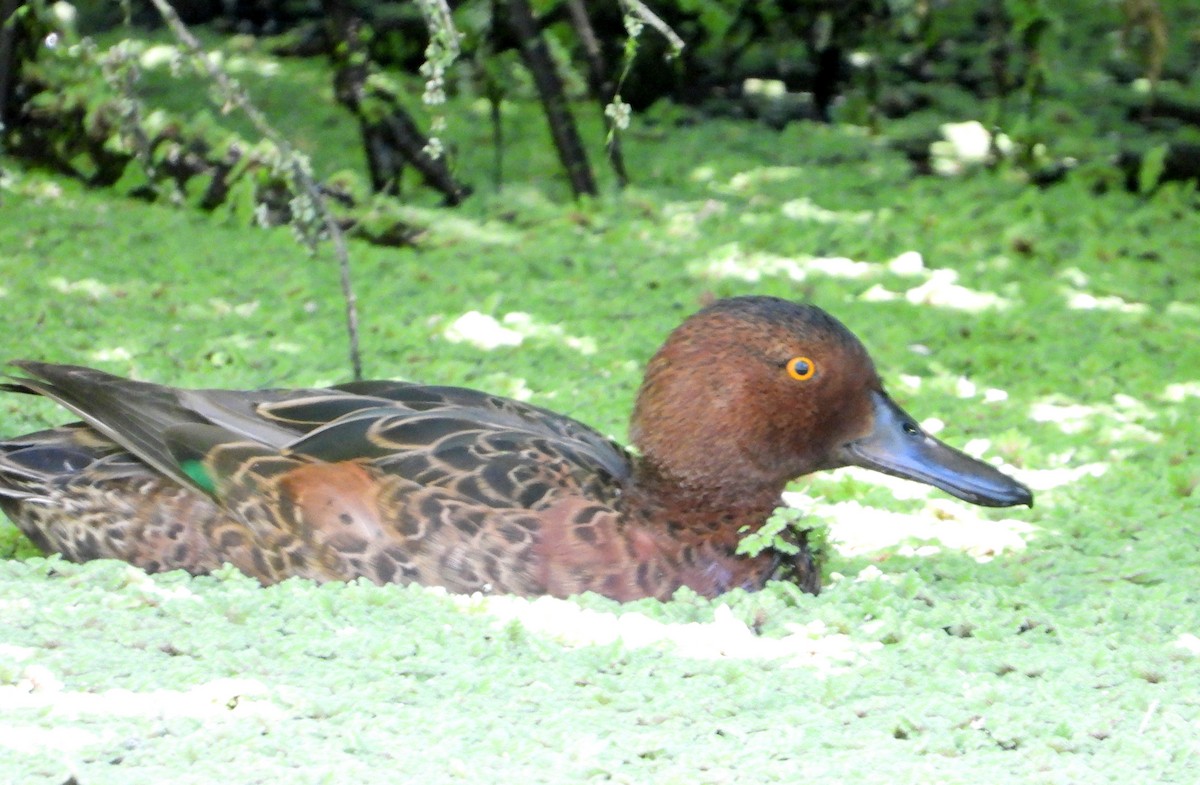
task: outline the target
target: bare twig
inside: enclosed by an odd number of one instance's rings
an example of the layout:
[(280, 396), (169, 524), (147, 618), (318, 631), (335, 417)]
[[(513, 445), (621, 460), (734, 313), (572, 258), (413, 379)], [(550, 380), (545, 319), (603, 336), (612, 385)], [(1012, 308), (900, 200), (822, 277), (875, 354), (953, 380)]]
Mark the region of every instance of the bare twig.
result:
[(553, 140), (575, 196), (596, 195), (598, 191), (585, 150), (575, 125), (565, 93), (563, 84), (528, 0), (507, 0), (509, 23), (519, 42), (519, 53), (531, 75), (542, 102)]
[(681, 52), (685, 46), (683, 39), (664, 21), (640, 0), (620, 0), (620, 5), (625, 9), (626, 13), (631, 14), (652, 27), (670, 43), (674, 54)]
[[(441, 192), (449, 205), (461, 204), (470, 194), (472, 188), (457, 181), (441, 152), (442, 142), (435, 136), (425, 137), (411, 116), (401, 104), (395, 91), (381, 83), (372, 84), (373, 67), (370, 60), (363, 24), (344, 0), (323, 0), (322, 5), (329, 23), (331, 57), (335, 67), (335, 96), (357, 119), (364, 143), (374, 191), (392, 194), (398, 193), (400, 174), (405, 163), (411, 164), (428, 186)], [(427, 93), (439, 92), (443, 87), (431, 88), (427, 85)], [(443, 76), (428, 80), (441, 85)]]
[(22, 33), (15, 17), (17, 11), (23, 3), (23, 0), (1, 0), (0, 5), (0, 132), (8, 120), (7, 113), (11, 91), (17, 82), (17, 72), (20, 66), (20, 55), (18, 51), (18, 38)]
[[(151, 0), (155, 7), (175, 35), (188, 49), (196, 62), (202, 65), (217, 86), (226, 102), (241, 109), (259, 133), (278, 149), (291, 170), (294, 182), (299, 186), (330, 237), (339, 266), (341, 286), (345, 303), (350, 356), (354, 380), (363, 379), (359, 340), (357, 302), (351, 280), (349, 256), (343, 232), (332, 214), (324, 197), (308, 169), (306, 160), (269, 122), (259, 109), (252, 102), (247, 92), (212, 60), (207, 57), (204, 49), (166, 0)], [(310, 250), (317, 251), (314, 241), (309, 243)]]
[(613, 101), (617, 94), (617, 90), (608, 72), (601, 47), (590, 20), (584, 0), (568, 0), (567, 7), (573, 26), (582, 46), (588, 68), (588, 82), (594, 96), (599, 102), (607, 131), (607, 146), (608, 156), (620, 187), (624, 187), (629, 183), (620, 144), (620, 138), (616, 131), (616, 120), (605, 111), (606, 105)]
[(1156, 698), (1151, 701), (1141, 721), (1137, 732), (1139, 736), (1144, 734), (1148, 727), (1152, 717), (1159, 707), (1160, 701)]

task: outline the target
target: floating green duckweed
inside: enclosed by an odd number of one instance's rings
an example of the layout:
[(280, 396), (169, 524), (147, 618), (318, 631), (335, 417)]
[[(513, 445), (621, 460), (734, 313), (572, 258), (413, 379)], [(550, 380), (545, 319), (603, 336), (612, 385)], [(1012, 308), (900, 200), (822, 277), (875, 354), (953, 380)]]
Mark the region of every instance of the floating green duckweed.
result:
[[(1043, 191), (1014, 182), (1004, 170), (956, 179), (911, 179), (905, 159), (862, 134), (799, 123), (779, 132), (716, 120), (672, 131), (671, 151), (633, 138), (625, 149), (637, 186), (578, 206), (531, 187), (480, 196), (456, 212), (412, 210), (429, 234), (423, 250), (353, 248), (368, 375), (471, 385), (507, 380), (533, 401), (576, 416), (622, 439), (643, 363), (673, 326), (710, 295), (761, 293), (817, 301), (863, 337), (896, 399), (942, 438), (1014, 469), (1038, 494), (1033, 510), (972, 511), (935, 493), (850, 471), (804, 481), (812, 516), (829, 526), (831, 582), (819, 598), (784, 584), (710, 601), (683, 592), (670, 603), (453, 598), (421, 587), (287, 583), (265, 589), (239, 574), (149, 576), (112, 561), (80, 565), (40, 558), (6, 522), (0, 534), (0, 781), (42, 784), (289, 782), (984, 783), (1194, 782), (1200, 747), (1200, 611), (1196, 598), (1200, 421), (1200, 224), (1193, 190), (1166, 185), (1150, 198), (1113, 191), (1098, 197), (1084, 176)], [(1, 189), (0, 262), (6, 355), (79, 363), (181, 385), (242, 387), (323, 384), (346, 378), (337, 272), (328, 260), (308, 261), (285, 232), (234, 226), (227, 218), (121, 200), (37, 173), (10, 169)], [(520, 345), (486, 349), (445, 335), (467, 311), (537, 326)], [(25, 396), (0, 396), (4, 436), (64, 421), (63, 412)], [(462, 151), (488, 150), (485, 123), (450, 129)], [(531, 146), (528, 165), (550, 167)]]

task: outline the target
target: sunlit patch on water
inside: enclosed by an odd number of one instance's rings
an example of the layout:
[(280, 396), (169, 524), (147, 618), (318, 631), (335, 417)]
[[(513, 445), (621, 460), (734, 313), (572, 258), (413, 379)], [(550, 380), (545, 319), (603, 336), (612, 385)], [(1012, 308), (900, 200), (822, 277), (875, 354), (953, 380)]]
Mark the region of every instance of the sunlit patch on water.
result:
[(1118, 296), (1112, 295), (1097, 296), (1083, 291), (1065, 290), (1067, 308), (1074, 310), (1100, 310), (1134, 314), (1146, 313), (1149, 309), (1144, 303), (1130, 302)]
[(786, 182), (802, 178), (805, 174), (804, 168), (792, 166), (765, 166), (734, 174), (729, 180), (726, 189), (733, 192), (743, 192), (766, 183)]
[[(221, 722), (226, 720), (254, 717), (276, 722), (289, 718), (289, 710), (271, 700), (269, 688), (257, 679), (237, 678), (220, 678), (181, 690), (159, 689), (144, 691), (117, 689), (89, 692), (70, 690), (48, 667), (32, 663), (18, 668), (13, 683), (0, 685), (0, 705), (15, 716), (17, 712), (30, 713), (34, 716), (52, 715), (59, 724), (80, 720), (143, 719), (157, 721), (174, 718), (185, 718)], [(105, 734), (66, 726), (51, 728), (39, 727), (36, 719), (28, 723), (10, 721), (0, 724), (0, 745), (26, 754), (38, 748), (70, 752), (107, 741)], [(0, 646), (0, 659), (18, 663), (33, 655), (35, 650), (12, 646)]]
[(1076, 434), (1091, 430), (1100, 431), (1113, 441), (1134, 440), (1154, 443), (1161, 440), (1161, 434), (1146, 427), (1141, 422), (1155, 418), (1155, 414), (1148, 406), (1132, 396), (1118, 393), (1112, 397), (1112, 403), (1084, 404), (1067, 401), (1057, 396), (1034, 402), (1030, 408), (1030, 418), (1038, 422), (1053, 424), (1066, 434)]
[(91, 351), (88, 356), (92, 361), (99, 362), (127, 362), (132, 360), (132, 353), (127, 349), (123, 347), (111, 347), (98, 349)]
[(1011, 301), (994, 293), (972, 290), (957, 283), (958, 277), (957, 271), (950, 269), (931, 269), (927, 282), (907, 290), (903, 295), (905, 300), (915, 305), (929, 305), (971, 312), (976, 312), (989, 309), (1006, 309), (1011, 305)]
[(560, 325), (539, 323), (527, 312), (511, 312), (504, 315), (501, 320), (477, 311), (470, 311), (453, 320), (443, 329), (443, 336), (449, 341), (456, 343), (466, 343), (487, 351), (507, 346), (512, 347), (519, 346), (529, 337), (560, 343), (585, 355), (594, 354), (597, 348), (595, 338), (574, 336), (566, 333)]
[(1009, 307), (1012, 301), (995, 293), (973, 290), (959, 284), (957, 270), (926, 267), (918, 251), (906, 251), (889, 261), (881, 263), (854, 260), (844, 257), (788, 257), (760, 252), (745, 252), (737, 242), (718, 247), (707, 259), (690, 266), (689, 271), (698, 277), (739, 280), (754, 284), (768, 277), (785, 277), (798, 283), (813, 275), (845, 279), (863, 279), (887, 274), (923, 278), (925, 282), (901, 292), (893, 291), (876, 282), (858, 296), (864, 301), (873, 302), (904, 300), (915, 305), (927, 305), (971, 312)]
[(478, 348), (488, 351), (505, 346), (519, 346), (525, 338), (516, 331), (503, 326), (494, 317), (475, 311), (469, 311), (455, 319), (444, 329), (443, 336), (449, 341), (455, 343), (468, 343)]
[(59, 275), (46, 280), (49, 287), (62, 294), (81, 294), (94, 300), (110, 299), (116, 296), (114, 290), (107, 284), (92, 278), (86, 278), (75, 281), (69, 281)]
[(493, 373), (481, 378), (481, 387), (500, 395), (520, 401), (528, 401), (533, 397), (534, 391), (523, 377), (512, 376), (504, 373)]
[(222, 317), (232, 315), (247, 318), (255, 314), (258, 310), (260, 306), (260, 302), (256, 300), (239, 303), (231, 303), (221, 298), (209, 298), (208, 302), (216, 315)]
[(1186, 382), (1172, 383), (1167, 385), (1164, 389), (1162, 396), (1166, 401), (1174, 403), (1182, 403), (1188, 398), (1200, 398), (1200, 381), (1188, 381)]
[(1174, 643), (1176, 647), (1181, 649), (1191, 656), (1200, 657), (1200, 638), (1193, 634), (1185, 633), (1179, 636)]
[(668, 202), (661, 208), (666, 233), (673, 237), (695, 237), (698, 233), (698, 229), (707, 219), (727, 213), (728, 207), (725, 202), (710, 198), (699, 202)]
[(8, 709), (37, 709), (52, 710), (59, 716), (73, 719), (89, 715), (132, 717), (155, 717), (164, 716), (197, 717), (224, 716), (237, 708), (249, 715), (283, 718), (286, 712), (263, 698), (269, 693), (268, 687), (258, 680), (241, 678), (221, 678), (183, 690), (161, 689), (141, 692), (124, 689), (115, 689), (98, 692), (78, 692), (64, 689), (62, 684), (45, 666), (31, 665), (25, 669), (14, 685), (0, 686), (0, 703)]
[(842, 278), (861, 278), (875, 272), (875, 265), (842, 257), (787, 257), (761, 252), (744, 252), (739, 243), (730, 243), (715, 250), (707, 260), (694, 264), (689, 268), (692, 274), (709, 278), (741, 280), (750, 283), (757, 283), (765, 277), (785, 277), (793, 281), (804, 281), (811, 273)]
[(806, 197), (785, 202), (781, 207), (781, 211), (784, 216), (796, 220), (824, 224), (865, 224), (875, 219), (876, 215), (873, 211), (843, 211), (831, 210), (820, 206)]
[(799, 494), (787, 493), (783, 499), (791, 506), (802, 507), (829, 527), (829, 540), (842, 556), (856, 556), (887, 550), (903, 555), (929, 556), (938, 553), (944, 548), (961, 551), (983, 563), (1002, 553), (1024, 550), (1028, 536), (1038, 529), (1034, 525), (1015, 519), (994, 520), (980, 516), (975, 507), (947, 498), (928, 499), (922, 508), (915, 512), (898, 512), (866, 506), (856, 501), (825, 502), (809, 500)]
[(671, 623), (659, 621), (636, 611), (617, 612), (599, 611), (583, 608), (573, 601), (547, 597), (530, 599), (505, 595), (486, 596), (476, 594), (468, 596), (451, 595), (456, 604), (466, 612), (485, 614), (494, 618), (498, 627), (517, 622), (528, 631), (570, 647), (620, 645), (634, 649), (660, 647), (690, 658), (707, 659), (784, 660), (787, 665), (809, 667), (825, 672), (837, 672), (849, 668), (865, 654), (882, 646), (880, 642), (854, 640), (850, 636), (830, 631), (822, 621), (816, 620), (803, 624), (787, 624), (788, 634), (777, 638), (760, 637), (724, 603), (715, 607), (712, 622)]

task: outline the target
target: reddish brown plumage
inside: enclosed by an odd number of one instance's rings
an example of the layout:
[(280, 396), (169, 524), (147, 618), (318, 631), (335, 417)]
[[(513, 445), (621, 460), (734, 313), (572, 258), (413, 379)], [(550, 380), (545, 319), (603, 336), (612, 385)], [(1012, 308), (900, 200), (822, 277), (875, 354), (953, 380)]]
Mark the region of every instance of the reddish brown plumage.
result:
[[(73, 409), (87, 422), (0, 442), (0, 506), (41, 547), (71, 559), (120, 558), (151, 570), (181, 568), (201, 574), (226, 561), (268, 584), (294, 575), (321, 581), (365, 577), (378, 582), (420, 582), (462, 592), (487, 591), (565, 596), (591, 590), (620, 600), (670, 596), (683, 585), (710, 597), (736, 587), (759, 589), (779, 564), (778, 554), (741, 557), (734, 552), (742, 532), (759, 528), (777, 504), (788, 479), (850, 461), (931, 482), (978, 504), (1015, 504), (1031, 500), (1023, 486), (927, 437), (886, 397), (867, 352), (853, 335), (821, 310), (771, 298), (717, 300), (676, 329), (649, 363), (633, 414), (630, 434), (642, 457), (634, 457), (582, 423), (548, 411), (472, 390), (372, 381), (323, 390), (246, 392), (174, 390), (75, 367), (18, 362), (29, 375), (8, 389), (43, 394)], [(818, 577), (803, 553), (795, 560), (802, 584), (815, 592)], [(807, 375), (789, 373), (789, 360), (800, 357)]]
[[(830, 445), (871, 425), (865, 391), (882, 389), (870, 358), (858, 340), (830, 316), (816, 309), (798, 309), (790, 302), (768, 298), (741, 298), (716, 302), (678, 327), (649, 363), (631, 420), (631, 438), (644, 454), (637, 485), (657, 486), (651, 495), (661, 499), (681, 491), (689, 498), (706, 498), (714, 508), (773, 508), (787, 481), (824, 467)], [(815, 361), (818, 371), (808, 381), (795, 381), (783, 369), (789, 359), (803, 355)]]

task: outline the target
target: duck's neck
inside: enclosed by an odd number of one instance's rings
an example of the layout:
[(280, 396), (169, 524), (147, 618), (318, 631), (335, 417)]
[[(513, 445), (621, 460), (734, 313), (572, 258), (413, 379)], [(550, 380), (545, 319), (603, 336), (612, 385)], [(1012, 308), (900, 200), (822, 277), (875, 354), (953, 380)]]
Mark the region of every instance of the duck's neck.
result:
[(758, 530), (781, 502), (783, 484), (746, 486), (727, 477), (718, 482), (698, 482), (694, 479), (682, 479), (664, 471), (650, 462), (643, 460), (636, 465), (632, 481), (623, 494), (623, 506), (627, 514), (653, 528), (662, 527), (682, 536), (692, 535), (700, 539), (725, 543), (733, 547), (744, 533)]
[[(735, 588), (759, 590), (779, 565), (779, 554), (770, 550), (751, 556), (738, 554), (738, 545), (744, 534), (760, 529), (780, 500), (781, 488), (761, 488), (754, 492), (734, 493), (727, 485), (719, 483), (700, 484), (681, 482), (644, 461), (635, 467), (633, 481), (623, 490), (619, 504), (627, 551), (637, 559), (637, 582), (642, 595), (669, 597), (683, 585), (704, 596), (715, 596)], [(650, 576), (650, 586), (643, 586), (643, 573)]]

